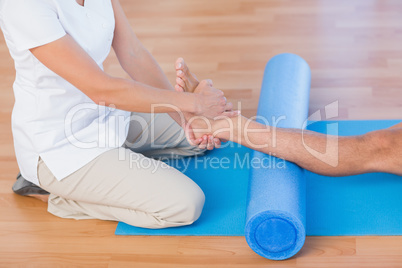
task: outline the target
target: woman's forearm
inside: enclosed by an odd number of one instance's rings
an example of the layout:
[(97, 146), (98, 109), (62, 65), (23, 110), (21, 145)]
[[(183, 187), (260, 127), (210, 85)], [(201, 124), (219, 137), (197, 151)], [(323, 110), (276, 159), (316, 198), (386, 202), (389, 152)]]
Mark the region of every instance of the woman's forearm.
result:
[[(119, 109), (138, 112), (151, 112), (156, 103), (160, 107), (155, 107), (154, 112), (170, 112), (174, 111), (173, 107), (185, 111), (199, 112), (196, 105), (197, 99), (195, 94), (180, 94), (172, 90), (163, 90), (172, 86), (160, 83), (159, 87), (150, 85), (129, 79), (125, 79), (112, 77), (106, 74), (98, 65), (77, 43), (70, 35), (66, 34), (62, 38), (42, 46), (36, 47), (30, 50), (33, 55), (48, 68), (60, 76), (80, 90), (95, 102), (102, 105), (113, 105)], [(218, 96), (216, 102), (220, 101)], [(159, 85), (159, 83), (154, 83), (155, 85)], [(171, 105), (170, 109), (167, 105)], [(164, 106), (160, 105), (168, 104)]]
[(163, 71), (160, 66), (152, 55), (142, 44), (138, 44), (139, 47), (135, 52), (133, 47), (130, 52), (126, 52), (123, 56), (119, 57), (119, 61), (122, 67), (127, 74), (134, 80), (153, 87), (166, 89), (171, 90), (175, 90), (171, 84)]
[[(119, 61), (121, 65), (125, 71), (132, 79), (136, 81), (153, 87), (166, 89), (169, 90), (174, 90), (168, 79), (163, 71), (157, 62), (154, 58), (142, 44), (138, 44), (139, 47), (137, 53), (126, 53), (124, 57), (119, 57)], [(180, 125), (184, 124), (183, 123), (183, 118), (178, 112), (174, 111), (167, 111), (170, 116)]]
[[(133, 31), (129, 23), (119, 2), (117, 1), (112, 1), (113, 9), (114, 9), (116, 26), (114, 34), (113, 47), (120, 64), (129, 76), (134, 80), (153, 87), (172, 90), (173, 89), (166, 76), (154, 58), (142, 44)], [(180, 115), (176, 112), (169, 112), (169, 114), (174, 120), (180, 124), (182, 123)]]
[(126, 79), (109, 77), (101, 86), (98, 86), (96, 95), (92, 98), (97, 104), (108, 106), (112, 105), (119, 109), (130, 111), (149, 113), (152, 112), (157, 113), (174, 112), (178, 109), (185, 112), (196, 112), (196, 100), (194, 94), (189, 93), (181, 94), (172, 90), (159, 89), (136, 81)]

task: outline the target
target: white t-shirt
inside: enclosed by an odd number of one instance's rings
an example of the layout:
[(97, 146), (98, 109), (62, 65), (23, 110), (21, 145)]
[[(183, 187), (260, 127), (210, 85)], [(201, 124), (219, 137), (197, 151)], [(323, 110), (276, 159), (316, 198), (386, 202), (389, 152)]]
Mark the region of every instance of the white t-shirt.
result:
[(11, 55), (15, 62), (16, 78), (13, 86), (15, 97), (15, 102), (12, 114), (12, 128), (17, 161), (21, 172), (24, 177), (35, 184), (39, 184), (37, 176), (37, 164), (39, 155), (56, 178), (60, 180), (77, 170), (104, 152), (122, 145), (127, 137), (128, 123), (130, 112), (97, 105), (81, 91), (46, 67), (33, 56), (29, 49), (54, 41), (62, 37), (67, 33), (90, 55), (101, 68), (104, 60), (109, 54), (114, 33), (114, 16), (111, 0), (85, 0), (85, 7), (81, 6), (74, 0), (0, 0), (0, 26), (2, 30)]

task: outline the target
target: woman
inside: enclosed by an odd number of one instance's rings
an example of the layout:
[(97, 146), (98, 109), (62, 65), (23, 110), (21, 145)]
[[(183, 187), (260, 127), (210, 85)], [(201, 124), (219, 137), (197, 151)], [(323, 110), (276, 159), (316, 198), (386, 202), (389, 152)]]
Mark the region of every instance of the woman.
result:
[[(175, 92), (154, 59), (142, 45), (133, 32), (118, 0), (2, 0), (0, 4), (0, 25), (16, 69), (16, 79), (14, 85), (15, 103), (12, 115), (12, 126), (15, 150), (19, 167), (24, 178), (49, 192), (48, 211), (57, 216), (65, 218), (86, 219), (92, 218), (121, 221), (140, 227), (159, 228), (191, 224), (199, 217), (204, 203), (204, 194), (192, 180), (173, 168), (153, 159), (162, 156), (178, 157), (199, 154), (207, 147), (219, 146), (219, 140), (209, 137), (208, 141), (200, 139), (195, 140), (191, 129), (187, 128), (188, 142), (181, 127), (185, 124), (176, 111), (183, 111), (212, 118), (219, 115), (230, 116), (238, 115), (226, 101), (221, 91), (213, 88), (210, 81), (202, 81), (192, 93)], [(122, 67), (132, 79), (124, 79), (112, 77), (103, 72), (102, 65), (112, 46)]]

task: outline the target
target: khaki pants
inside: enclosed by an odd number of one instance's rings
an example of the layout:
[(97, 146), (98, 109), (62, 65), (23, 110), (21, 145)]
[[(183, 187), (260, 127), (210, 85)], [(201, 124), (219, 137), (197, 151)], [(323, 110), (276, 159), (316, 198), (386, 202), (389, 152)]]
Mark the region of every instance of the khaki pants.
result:
[(56, 179), (41, 158), (38, 163), (38, 176), (41, 187), (51, 193), (49, 197), (48, 212), (63, 218), (86, 219), (97, 219), (119, 221), (135, 226), (147, 228), (160, 228), (192, 224), (200, 215), (205, 201), (205, 197), (201, 189), (189, 178), (177, 170), (153, 158), (171, 156), (189, 156), (203, 153), (204, 151), (192, 146), (188, 143), (181, 127), (166, 114), (150, 114), (132, 113), (132, 118), (126, 143), (123, 147), (110, 150), (102, 154), (83, 167), (61, 181)]

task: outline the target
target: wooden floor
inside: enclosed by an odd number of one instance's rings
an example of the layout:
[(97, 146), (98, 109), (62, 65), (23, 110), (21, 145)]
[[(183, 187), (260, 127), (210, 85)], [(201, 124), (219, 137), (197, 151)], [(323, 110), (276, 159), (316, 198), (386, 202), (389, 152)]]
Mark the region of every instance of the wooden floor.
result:
[[(216, 87), (223, 89), (228, 97), (248, 116), (255, 115), (264, 65), (268, 59), (279, 53), (286, 52), (296, 53), (305, 58), (312, 68), (312, 83), (310, 109), (312, 113), (337, 100), (339, 105), (339, 117), (334, 119), (401, 119), (402, 112), (402, 1), (396, 0), (197, 0), (120, 0), (135, 31), (147, 48), (151, 51), (173, 82), (174, 80), (173, 62), (178, 56), (184, 57), (199, 78), (212, 78)], [(243, 237), (121, 237), (113, 235), (117, 223), (94, 220), (80, 221), (59, 219), (46, 212), (46, 205), (40, 201), (12, 194), (11, 187), (18, 170), (13, 149), (10, 121), (13, 99), (12, 85), (14, 78), (13, 63), (2, 38), (0, 44), (0, 256), (0, 267), (64, 267), (80, 266), (103, 267), (202, 267), (402, 267), (402, 237), (307, 237), (305, 245), (299, 254), (287, 261), (277, 262), (267, 260), (254, 253), (247, 245)], [(125, 76), (112, 53), (105, 64), (105, 71), (118, 76)]]

